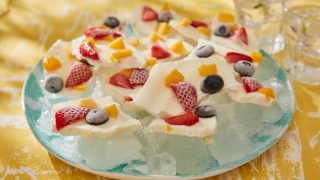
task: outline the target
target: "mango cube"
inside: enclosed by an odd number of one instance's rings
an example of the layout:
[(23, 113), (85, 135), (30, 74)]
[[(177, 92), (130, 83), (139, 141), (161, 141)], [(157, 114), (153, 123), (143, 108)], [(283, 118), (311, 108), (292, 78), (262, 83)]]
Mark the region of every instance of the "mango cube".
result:
[(165, 22), (162, 22), (158, 24), (157, 31), (160, 35), (166, 35), (170, 33), (170, 28), (169, 24)]
[(212, 34), (210, 29), (205, 27), (197, 27), (197, 30), (203, 34), (207, 36), (211, 36), (211, 34)]
[(97, 107), (97, 105), (93, 99), (89, 98), (85, 99), (84, 99), (80, 101), (80, 107), (83, 107), (91, 109), (96, 109)]
[(227, 23), (232, 22), (236, 21), (235, 20), (235, 19), (234, 15), (229, 13), (223, 12), (222, 12), (218, 14), (218, 21), (221, 22)]
[(230, 30), (233, 32), (238, 29), (238, 24), (234, 22), (233, 23), (229, 23)]
[(124, 45), (123, 38), (121, 37), (119, 38), (118, 38), (112, 41), (109, 45), (110, 48), (115, 49), (124, 49), (125, 47), (125, 43)]
[(172, 132), (173, 129), (171, 125), (166, 125), (166, 131), (168, 132)]
[(59, 60), (54, 56), (50, 56), (46, 57), (43, 61), (43, 67), (48, 71), (54, 71), (60, 68), (61, 66), (61, 64)]
[(109, 35), (105, 37), (102, 39), (108, 41), (113, 41), (114, 39), (113, 35)]
[(81, 85), (74, 86), (73, 89), (77, 90), (82, 91), (86, 89), (86, 85), (84, 84), (79, 84)]
[(275, 99), (275, 95), (273, 89), (271, 88), (260, 88), (257, 92), (261, 93), (265, 95), (267, 101), (268, 100)]
[(110, 105), (104, 108), (104, 111), (108, 114), (110, 118), (112, 118), (116, 119), (118, 115), (118, 110), (116, 104), (111, 104), (113, 105)]
[(251, 57), (253, 61), (253, 62), (257, 62), (257, 63), (261, 64), (263, 60), (262, 54), (260, 52), (254, 51), (252, 52), (251, 53)]
[(121, 74), (125, 75), (128, 79), (131, 77), (133, 70), (134, 69), (123, 69), (121, 72)]
[(180, 40), (178, 41), (174, 44), (173, 45), (170, 49), (174, 52), (180, 54), (185, 53), (186, 50), (182, 41)]
[(192, 21), (193, 20), (187, 19), (183, 19), (182, 21), (181, 19), (180, 25), (182, 26), (186, 26), (186, 27), (190, 25)]
[(140, 45), (140, 39), (139, 38), (135, 38), (130, 41), (132, 42), (130, 42), (132, 46), (136, 47)]
[(84, 40), (90, 42), (94, 47), (95, 45), (95, 40), (94, 39), (90, 37), (91, 38), (86, 38), (88, 39)]
[(165, 86), (169, 87), (172, 84), (180, 82), (184, 80), (184, 76), (176, 69), (175, 69), (169, 73), (165, 78)]
[(132, 51), (129, 49), (122, 49), (120, 50), (119, 50), (113, 53), (112, 56), (117, 59), (120, 59), (132, 56)]
[(171, 8), (169, 8), (169, 4), (168, 3), (164, 3), (161, 8), (161, 10), (166, 11), (167, 11)]
[(161, 41), (165, 41), (165, 38), (160, 35), (157, 33), (152, 33), (150, 37), (150, 41), (154, 43), (155, 42), (159, 40)]
[(157, 63), (157, 59), (153, 57), (146, 59), (146, 63), (145, 66), (148, 67), (152, 67)]
[(198, 72), (201, 77), (205, 77), (209, 75), (212, 75), (217, 74), (217, 66), (214, 64), (210, 64), (208, 65), (202, 65), (198, 68)]

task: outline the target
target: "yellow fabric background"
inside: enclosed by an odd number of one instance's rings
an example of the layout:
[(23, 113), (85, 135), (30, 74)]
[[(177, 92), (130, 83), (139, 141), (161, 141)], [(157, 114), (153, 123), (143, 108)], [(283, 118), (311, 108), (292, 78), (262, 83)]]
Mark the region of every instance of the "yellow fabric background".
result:
[[(14, 179), (18, 177), (22, 179), (100, 179), (100, 178), (72, 167), (52, 156), (38, 143), (27, 126), (21, 105), (21, 89), (28, 74), (50, 46), (59, 38), (69, 40), (82, 33), (88, 23), (93, 20), (103, 18), (110, 12), (130, 11), (135, 5), (145, 3), (156, 5), (168, 2), (172, 8), (186, 16), (193, 18), (205, 18), (216, 14), (218, 10), (233, 11), (233, 5), (232, 0), (177, 0), (171, 1), (151, 0), (147, 1), (137, 0), (21, 0), (0, 0), (0, 179)], [(320, 87), (315, 87), (294, 83), (297, 100), (297, 109), (291, 126), (278, 143), (258, 158), (232, 171), (209, 179), (247, 179), (253, 177), (257, 179), (267, 179), (273, 177), (277, 179), (320, 179), (320, 127)], [(284, 56), (280, 53), (274, 56), (281, 61)]]

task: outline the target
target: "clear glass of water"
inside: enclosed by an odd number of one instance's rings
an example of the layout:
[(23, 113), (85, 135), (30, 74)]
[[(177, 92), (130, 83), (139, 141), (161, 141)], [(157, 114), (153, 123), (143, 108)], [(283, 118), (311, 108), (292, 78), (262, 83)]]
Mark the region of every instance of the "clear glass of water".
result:
[(303, 83), (315, 85), (320, 85), (320, 1), (318, 0), (311, 1), (301, 0), (284, 0), (284, 12), (283, 28), (285, 40), (285, 52), (286, 56), (285, 63), (285, 68), (288, 73), (292, 79), (296, 80)]
[(283, 12), (283, 0), (234, 0), (239, 20), (241, 25), (254, 30), (260, 42), (260, 47), (270, 53), (275, 53), (280, 51), (284, 49), (284, 44), (282, 32), (282, 28), (281, 24)]

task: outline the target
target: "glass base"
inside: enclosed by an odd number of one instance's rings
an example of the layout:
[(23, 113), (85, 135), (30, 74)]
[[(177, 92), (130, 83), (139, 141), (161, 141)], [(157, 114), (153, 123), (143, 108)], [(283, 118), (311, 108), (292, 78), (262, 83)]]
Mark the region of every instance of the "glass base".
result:
[(259, 38), (260, 46), (263, 49), (270, 54), (274, 54), (283, 50), (284, 48), (284, 40), (282, 35), (278, 35), (274, 40), (272, 37), (265, 37), (263, 36)]

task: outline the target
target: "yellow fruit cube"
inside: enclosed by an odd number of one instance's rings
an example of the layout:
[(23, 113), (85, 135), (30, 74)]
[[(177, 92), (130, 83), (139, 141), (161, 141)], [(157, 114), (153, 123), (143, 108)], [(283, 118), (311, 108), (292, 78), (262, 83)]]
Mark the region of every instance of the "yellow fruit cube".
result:
[(101, 27), (99, 28), (106, 29), (112, 29), (110, 27), (105, 25), (102, 25), (98, 27)]
[(150, 41), (154, 43), (155, 42), (159, 40), (161, 41), (165, 41), (165, 38), (162, 36), (156, 33), (152, 33), (150, 37)]
[(191, 24), (192, 20), (188, 19), (184, 18), (186, 19), (181, 20), (180, 25), (183, 26), (189, 26)]
[(110, 48), (115, 49), (124, 49), (125, 47), (125, 43), (124, 45), (123, 38), (121, 37), (119, 38), (118, 38), (112, 41), (109, 45)]
[(198, 68), (198, 72), (201, 77), (205, 77), (205, 76), (217, 74), (217, 66), (214, 64), (211, 64), (207, 65), (202, 65)]
[(140, 39), (139, 38), (135, 38), (130, 41), (132, 42), (130, 42), (132, 46), (136, 47), (140, 45)]
[(117, 51), (113, 53), (112, 52), (112, 56), (117, 59), (120, 59), (132, 56), (132, 51), (129, 49), (122, 49)]
[(86, 41), (89, 41), (94, 47), (95, 45), (95, 40), (94, 39), (90, 37), (91, 38), (87, 38)]
[(167, 11), (171, 8), (169, 8), (169, 4), (168, 3), (164, 3), (161, 8), (161, 10), (166, 11)]
[(158, 24), (157, 31), (160, 35), (166, 35), (170, 33), (170, 28), (169, 24), (165, 22), (162, 22)]
[(211, 34), (212, 34), (210, 29), (205, 27), (197, 27), (197, 30), (203, 34), (207, 36), (211, 36)]
[(91, 109), (96, 109), (98, 107), (94, 100), (90, 98), (86, 98), (88, 99), (84, 99), (80, 101), (80, 107), (83, 107)]
[(108, 114), (110, 118), (112, 118), (116, 119), (118, 115), (118, 110), (116, 104), (111, 104), (113, 105), (110, 105), (104, 108), (104, 111)]
[(84, 84), (79, 84), (81, 85), (74, 86), (73, 89), (77, 90), (82, 91), (86, 89), (86, 85)]
[(149, 58), (147, 58), (146, 61), (146, 65), (144, 66), (148, 67), (152, 67), (157, 63), (157, 59), (153, 57)]
[(61, 66), (61, 64), (59, 60), (54, 56), (49, 56), (43, 59), (43, 67), (48, 71), (54, 71), (60, 68)]
[(231, 23), (229, 23), (230, 30), (233, 32), (238, 29), (238, 24), (235, 22)]
[(186, 51), (186, 50), (182, 41), (180, 40), (178, 41), (174, 44), (172, 45), (170, 49), (174, 52), (180, 54), (187, 52)]
[(108, 41), (113, 41), (114, 39), (113, 35), (109, 35), (105, 37), (102, 39)]
[(261, 93), (265, 95), (267, 101), (268, 100), (275, 99), (275, 95), (273, 89), (271, 88), (260, 88), (257, 92)]
[(235, 20), (235, 18), (233, 14), (228, 13), (224, 12), (220, 12), (218, 15), (218, 21), (221, 22), (229, 23), (230, 22), (234, 22)]
[(257, 62), (257, 63), (261, 64), (263, 60), (263, 57), (261, 53), (256, 51), (252, 51), (254, 52), (251, 52), (251, 57), (253, 61), (253, 62)]
[(131, 77), (133, 70), (134, 69), (123, 69), (120, 73), (124, 75), (129, 79)]
[(171, 125), (166, 125), (166, 131), (168, 132), (172, 132), (173, 129)]
[(172, 84), (180, 82), (184, 80), (184, 76), (176, 69), (175, 69), (169, 73), (165, 78), (165, 86), (169, 87)]

